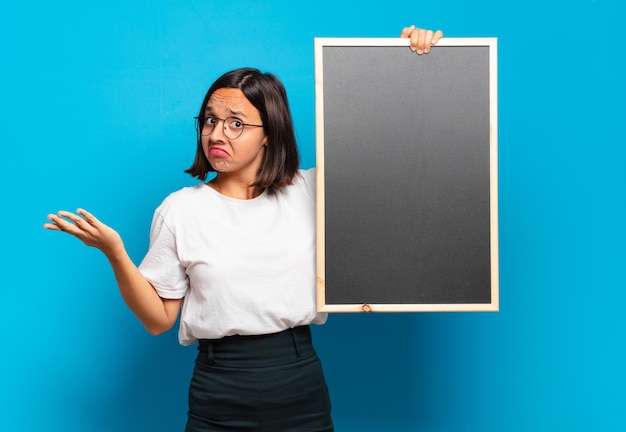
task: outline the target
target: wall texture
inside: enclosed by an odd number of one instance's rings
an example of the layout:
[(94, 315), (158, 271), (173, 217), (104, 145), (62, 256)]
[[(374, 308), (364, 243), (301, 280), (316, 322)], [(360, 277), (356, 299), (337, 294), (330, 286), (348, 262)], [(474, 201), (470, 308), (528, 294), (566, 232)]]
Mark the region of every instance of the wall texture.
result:
[(406, 24), (443, 29), (448, 37), (496, 36), (499, 40), (500, 199), (501, 309), (499, 313), (432, 313), (331, 316), (327, 325), (314, 329), (317, 346), (327, 371), (338, 431), (492, 431), (565, 430), (612, 431), (624, 425), (624, 346), (626, 285), (625, 266), (625, 85), (621, 48), (625, 42), (618, 0), (494, 1), (401, 2), (339, 1), (296, 2), (290, 1), (181, 1), (83, 2), (68, 0), (56, 2), (13, 2), (0, 7), (0, 170), (2, 193), (2, 285), (0, 397), (0, 430), (15, 432), (181, 431), (186, 418), (186, 395), (195, 349), (179, 347), (174, 330), (158, 338), (150, 337), (123, 304), (105, 258), (72, 238), (41, 229), (47, 213), (83, 206), (120, 231), (133, 258), (138, 262), (146, 251), (151, 212), (168, 193), (195, 181), (182, 172), (191, 164), (194, 151), (193, 118), (210, 83), (223, 72), (239, 66), (254, 66), (281, 76), (290, 95), (304, 167), (315, 164), (313, 37), (395, 37)]

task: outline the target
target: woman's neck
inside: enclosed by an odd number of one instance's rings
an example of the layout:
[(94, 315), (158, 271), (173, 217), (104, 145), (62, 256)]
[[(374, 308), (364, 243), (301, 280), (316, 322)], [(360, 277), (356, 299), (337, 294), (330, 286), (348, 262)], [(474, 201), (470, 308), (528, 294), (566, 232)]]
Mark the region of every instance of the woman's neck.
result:
[(219, 173), (216, 177), (208, 183), (208, 186), (212, 188), (221, 194), (233, 198), (245, 200), (255, 198), (261, 194), (261, 193), (257, 187), (250, 185), (250, 183), (227, 175), (223, 173)]

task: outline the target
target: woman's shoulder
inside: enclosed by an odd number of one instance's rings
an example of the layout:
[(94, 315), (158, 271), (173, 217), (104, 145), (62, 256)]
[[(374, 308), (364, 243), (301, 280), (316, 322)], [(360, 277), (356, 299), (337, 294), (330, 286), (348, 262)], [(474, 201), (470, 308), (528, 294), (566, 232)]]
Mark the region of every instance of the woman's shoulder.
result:
[(308, 183), (315, 182), (316, 174), (316, 169), (314, 166), (313, 168), (301, 169), (299, 169), (296, 176), (297, 176), (301, 177), (304, 181)]
[(198, 195), (203, 193), (207, 186), (203, 184), (198, 184), (196, 185), (184, 187), (171, 193), (165, 197), (157, 209), (159, 212), (170, 211), (179, 208), (184, 209), (190, 204), (197, 200)]
[(315, 195), (316, 176), (316, 172), (315, 168), (310, 168), (308, 169), (299, 169), (296, 173), (294, 177), (291, 185), (287, 186), (284, 190), (288, 195), (299, 194), (303, 192), (310, 196), (309, 197), (314, 199)]
[(206, 184), (200, 183), (195, 185), (183, 187), (182, 188), (172, 192), (164, 199), (164, 201), (179, 200), (183, 200), (188, 199), (197, 195), (203, 191), (207, 187)]
[(308, 188), (312, 187), (314, 188), (316, 180), (316, 168), (309, 168), (307, 169), (299, 169), (293, 179), (292, 184), (298, 186), (298, 185), (302, 186), (303, 185)]

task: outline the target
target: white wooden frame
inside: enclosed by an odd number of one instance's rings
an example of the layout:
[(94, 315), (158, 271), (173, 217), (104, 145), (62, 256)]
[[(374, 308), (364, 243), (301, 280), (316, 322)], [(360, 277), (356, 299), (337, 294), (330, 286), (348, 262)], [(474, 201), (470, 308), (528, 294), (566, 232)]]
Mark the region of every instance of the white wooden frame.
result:
[(315, 42), (316, 112), (317, 190), (317, 292), (318, 310), (322, 312), (422, 312), (445, 311), (499, 311), (498, 211), (498, 156), (497, 61), (497, 38), (442, 38), (432, 50), (446, 47), (485, 46), (489, 48), (489, 81), (490, 162), (490, 213), (491, 285), (491, 303), (435, 304), (374, 304), (364, 303), (342, 304), (326, 304), (325, 257), (325, 204), (324, 135), (324, 104), (323, 47), (328, 46), (369, 46), (404, 46), (409, 47), (408, 39), (344, 38), (316, 38)]

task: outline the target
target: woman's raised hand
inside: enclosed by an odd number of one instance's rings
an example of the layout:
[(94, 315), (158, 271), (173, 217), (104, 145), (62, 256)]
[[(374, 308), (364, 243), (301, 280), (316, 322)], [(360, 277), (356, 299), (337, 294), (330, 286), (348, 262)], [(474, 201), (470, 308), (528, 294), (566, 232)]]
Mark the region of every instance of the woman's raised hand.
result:
[(64, 211), (60, 211), (56, 214), (49, 214), (47, 218), (52, 221), (44, 224), (44, 228), (50, 230), (62, 231), (74, 236), (88, 246), (94, 247), (100, 250), (108, 257), (113, 257), (116, 253), (124, 251), (124, 246), (120, 235), (113, 229), (99, 221), (95, 216), (83, 209), (78, 209), (75, 213)]
[(403, 28), (400, 37), (410, 39), (410, 49), (420, 55), (425, 53), (429, 53), (431, 46), (435, 45), (443, 36), (442, 30), (438, 30), (434, 32), (431, 30), (418, 28), (413, 25), (412, 26)]

